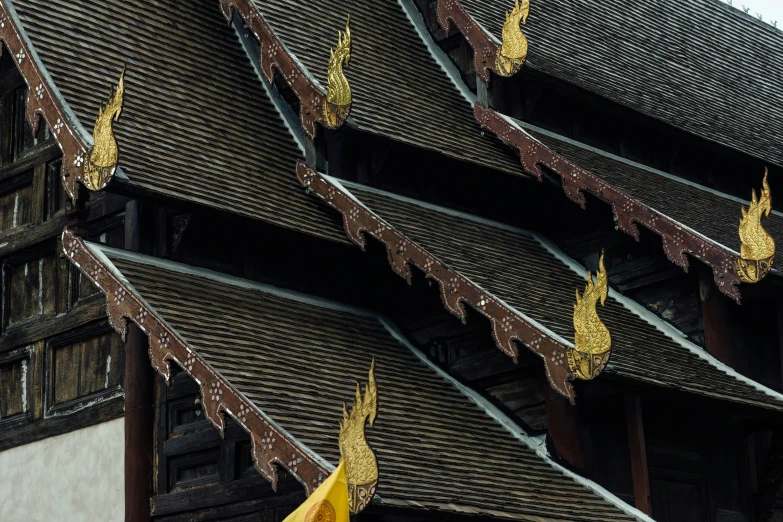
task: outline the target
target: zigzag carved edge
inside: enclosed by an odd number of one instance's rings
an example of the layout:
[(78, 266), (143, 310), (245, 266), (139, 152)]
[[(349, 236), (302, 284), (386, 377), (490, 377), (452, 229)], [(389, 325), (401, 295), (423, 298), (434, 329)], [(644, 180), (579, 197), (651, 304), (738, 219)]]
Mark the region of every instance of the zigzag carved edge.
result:
[(10, 16), (6, 0), (0, 0), (0, 38), (5, 44), (28, 87), (26, 106), (26, 117), (32, 128), (37, 129), (41, 118), (47, 123), (55, 140), (63, 154), (61, 173), (61, 182), (72, 201), (76, 201), (78, 194), (76, 182), (81, 182), (84, 172), (83, 166), (89, 147), (78, 135), (53, 92), (53, 87), (42, 72), (41, 67), (34, 59), (34, 55), (22, 35), (22, 29), (16, 26), (15, 16)]
[(119, 279), (84, 243), (82, 239), (66, 228), (62, 235), (63, 250), (67, 258), (87, 277), (95, 283), (106, 296), (108, 321), (125, 340), (128, 321), (132, 321), (148, 336), (150, 361), (155, 370), (168, 381), (171, 374), (169, 363), (174, 362), (179, 366), (199, 384), (203, 411), (212, 424), (223, 436), (225, 427), (225, 414), (227, 414), (250, 434), (252, 442), (252, 454), (255, 467), (271, 484), (276, 491), (278, 476), (275, 463), (286, 470), (304, 484), (308, 497), (330, 473), (309, 457), (299, 444), (280, 432), (266, 415), (238, 393), (228, 381), (216, 371), (172, 329), (168, 327), (155, 311), (139, 298), (133, 288)]
[(485, 84), (489, 84), (490, 78), (490, 71), (500, 74), (495, 66), (499, 45), (496, 38), (475, 22), (458, 0), (438, 0), (436, 11), (438, 22), (444, 30), (448, 31), (451, 22), (465, 38), (474, 51), (474, 67), (477, 73)]
[(517, 363), (518, 350), (513, 340), (521, 342), (543, 359), (548, 380), (553, 389), (574, 403), (575, 397), (571, 374), (567, 365), (567, 353), (572, 347), (553, 338), (532, 321), (464, 277), (417, 244), (332, 182), (301, 162), (297, 166), (297, 177), (303, 186), (342, 214), (345, 230), (349, 238), (361, 248), (365, 248), (364, 232), (386, 245), (389, 262), (394, 272), (411, 282), (411, 264), (423, 271), (427, 277), (436, 281), (439, 285), (442, 300), (447, 310), (465, 322), (466, 318), (465, 302), (491, 321), (495, 345)]
[[(242, 19), (245, 25), (255, 36), (261, 47), (259, 59), (261, 69), (268, 82), (272, 83), (274, 79), (274, 69), (278, 70), (300, 101), (300, 119), (303, 129), (310, 138), (314, 140), (316, 133), (316, 123), (329, 127), (323, 116), (323, 107), (326, 100), (327, 94), (323, 88), (312, 81), (308, 74), (293, 55), (289, 53), (281, 41), (265, 20), (252, 0), (220, 0), (220, 7), (226, 19), (230, 21), (232, 8), (236, 10)], [(338, 125), (343, 124), (343, 119)]]
[(736, 255), (719, 245), (648, 206), (598, 177), (567, 160), (517, 127), (511, 124), (495, 111), (478, 103), (474, 107), (474, 115), (477, 122), (517, 149), (520, 154), (520, 160), (524, 171), (542, 180), (542, 165), (560, 176), (565, 194), (573, 201), (585, 207), (584, 190), (611, 205), (617, 228), (639, 240), (639, 223), (660, 236), (668, 259), (688, 272), (687, 253), (712, 267), (716, 284), (721, 291), (739, 304), (741, 297), (739, 287), (741, 280), (736, 272), (735, 263)]

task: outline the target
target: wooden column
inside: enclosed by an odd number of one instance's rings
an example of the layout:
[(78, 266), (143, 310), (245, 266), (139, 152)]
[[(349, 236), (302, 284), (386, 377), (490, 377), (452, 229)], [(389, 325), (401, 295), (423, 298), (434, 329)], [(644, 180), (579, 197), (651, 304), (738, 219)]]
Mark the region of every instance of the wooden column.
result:
[[(125, 374), (124, 378), (125, 400), (125, 522), (150, 521), (150, 500), (152, 481), (153, 426), (154, 414), (154, 373), (148, 355), (146, 335), (134, 324), (130, 324), (125, 347)], [(135, 199), (126, 205), (125, 228), (125, 249), (138, 251), (140, 247), (139, 204)]]
[(699, 266), (699, 289), (702, 312), (702, 322), (705, 340), (705, 347), (708, 352), (722, 362), (730, 366), (735, 364), (732, 347), (732, 336), (730, 316), (730, 302), (728, 297), (718, 290), (714, 282), (711, 269), (704, 266)]
[(580, 423), (576, 407), (570, 404), (567, 399), (555, 392), (546, 382), (546, 396), (545, 405), (548, 435), (551, 444), (558, 457), (573, 469), (581, 471), (585, 469), (585, 459), (580, 431)]
[(652, 515), (646, 448), (640, 398), (638, 394), (626, 395), (625, 402), (626, 419), (634, 493), (635, 507), (648, 515)]

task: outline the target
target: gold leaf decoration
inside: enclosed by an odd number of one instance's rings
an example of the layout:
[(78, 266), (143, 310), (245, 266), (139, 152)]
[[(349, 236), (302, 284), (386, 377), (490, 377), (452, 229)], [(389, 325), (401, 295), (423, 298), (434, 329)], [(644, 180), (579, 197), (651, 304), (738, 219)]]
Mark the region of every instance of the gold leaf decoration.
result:
[(525, 61), (528, 51), (528, 42), (521, 30), (520, 23), (526, 23), (530, 8), (530, 0), (516, 0), (515, 6), (510, 12), (506, 11), (506, 18), (502, 30), (502, 43), (496, 55), (496, 69), (499, 75), (507, 77), (513, 75), (521, 68)]
[(747, 210), (742, 206), (739, 228), (739, 234), (741, 242), (740, 256), (735, 263), (738, 274), (744, 283), (756, 283), (765, 277), (769, 272), (774, 262), (775, 248), (774, 240), (763, 227), (761, 223), (762, 216), (769, 216), (772, 209), (770, 188), (768, 182), (768, 171), (765, 169), (760, 197), (757, 198), (755, 190), (752, 191), (752, 197), (750, 206)]
[(350, 16), (346, 24), (345, 32), (338, 32), (338, 40), (337, 47), (330, 50), (330, 57), (327, 74), (327, 96), (323, 104), (323, 113), (325, 124), (330, 128), (337, 128), (343, 123), (350, 113), (352, 98), (350, 86), (343, 70), (343, 65), (348, 65), (351, 55)]
[(362, 395), (360, 391), (360, 386), (357, 382), (355, 402), (349, 414), (344, 404), (343, 420), (340, 424), (339, 443), (342, 458), (345, 462), (349, 497), (349, 509), (352, 514), (356, 514), (363, 510), (372, 498), (375, 492), (379, 476), (377, 462), (374, 452), (367, 442), (365, 435), (365, 420), (372, 426), (377, 414), (377, 390), (375, 378), (375, 362), (374, 357), (369, 372), (368, 382)]
[(608, 294), (608, 281), (604, 263), (604, 253), (602, 252), (599, 261), (599, 269), (593, 282), (593, 275), (588, 271), (587, 280), (584, 292), (581, 297), (577, 288), (576, 293), (576, 303), (574, 307), (573, 322), (575, 330), (575, 348), (568, 352), (568, 363), (571, 371), (578, 379), (589, 380), (595, 378), (607, 364), (611, 353), (611, 334), (598, 315), (596, 308), (599, 301), (603, 307)]
[(113, 122), (118, 120), (122, 109), (124, 92), (124, 67), (115, 91), (105, 106), (100, 109), (95, 123), (93, 135), (94, 144), (85, 163), (83, 182), (88, 189), (94, 191), (103, 189), (111, 179), (115, 172), (118, 162), (118, 146), (113, 131)]

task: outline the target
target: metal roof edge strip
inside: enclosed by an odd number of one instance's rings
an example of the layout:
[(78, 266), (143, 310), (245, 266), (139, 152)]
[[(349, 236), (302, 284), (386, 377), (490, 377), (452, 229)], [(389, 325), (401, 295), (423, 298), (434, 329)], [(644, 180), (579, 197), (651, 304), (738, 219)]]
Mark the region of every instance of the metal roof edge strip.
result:
[(407, 348), (424, 364), (449, 383), (470, 400), (481, 410), (506, 430), (516, 439), (533, 451), (544, 461), (567, 477), (571, 479), (600, 496), (624, 512), (644, 522), (654, 522), (653, 519), (628, 504), (596, 483), (569, 470), (553, 461), (546, 447), (536, 441), (531, 437), (517, 424), (493, 404), (470, 388), (461, 383), (431, 361), (417, 348), (411, 344), (399, 330), (387, 318), (379, 317), (381, 323), (398, 342)]

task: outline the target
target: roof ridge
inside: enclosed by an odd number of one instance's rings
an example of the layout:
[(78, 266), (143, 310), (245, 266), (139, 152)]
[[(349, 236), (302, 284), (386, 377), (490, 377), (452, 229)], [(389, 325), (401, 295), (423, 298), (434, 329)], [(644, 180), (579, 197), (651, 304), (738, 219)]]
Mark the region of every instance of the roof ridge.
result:
[(526, 446), (553, 468), (587, 489), (602, 497), (616, 507), (639, 520), (647, 522), (654, 522), (652, 518), (622, 500), (598, 484), (566, 468), (554, 461), (545, 446), (535, 441), (514, 421), (488, 400), (481, 396), (474, 390), (464, 385), (430, 360), (403, 335), (391, 321), (379, 315), (378, 320), (397, 341), (408, 349), (423, 363), (474, 403), (481, 410), (494, 421), (504, 428), (511, 436)]

